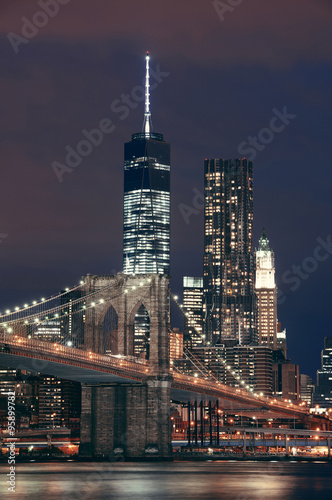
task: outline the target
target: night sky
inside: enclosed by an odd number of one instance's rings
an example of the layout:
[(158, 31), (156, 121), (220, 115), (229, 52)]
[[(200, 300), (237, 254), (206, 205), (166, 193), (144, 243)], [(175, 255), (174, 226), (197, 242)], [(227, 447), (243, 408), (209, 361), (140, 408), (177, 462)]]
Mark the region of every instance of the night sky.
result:
[[(172, 198), (172, 291), (181, 293), (183, 275), (202, 276), (203, 234), (203, 214), (201, 203), (204, 158), (231, 158), (254, 155), (254, 247), (264, 225), (275, 253), (278, 286), (282, 294), (277, 314), (287, 331), (290, 359), (300, 365), (300, 372), (314, 376), (319, 365), (324, 336), (331, 335), (332, 230), (331, 183), (331, 161), (332, 5), (330, 0), (280, 0), (274, 3), (263, 0), (227, 0), (218, 3), (204, 0), (159, 1), (141, 0), (62, 0), (56, 8), (53, 1), (44, 1), (52, 15), (41, 14), (40, 0), (0, 0), (1, 55), (0, 76), (1, 175), (0, 266), (0, 310), (53, 294), (64, 287), (75, 285), (85, 273), (107, 274), (122, 270), (123, 146), (133, 133), (141, 131), (143, 112), (140, 87), (144, 77), (144, 58), (146, 50), (150, 50), (153, 72), (151, 98), (153, 127), (171, 144)], [(107, 132), (95, 135), (96, 145), (71, 168), (57, 176), (52, 163), (66, 164), (66, 147), (75, 149), (86, 133), (100, 126), (101, 121)], [(249, 136), (262, 138), (265, 142), (247, 153)], [(295, 280), (293, 266), (310, 269)], [(317, 254), (318, 239), (331, 245)], [(292, 116), (281, 121), (270, 121), (277, 113)], [(186, 220), (182, 212), (190, 207), (194, 210)], [(280, 130), (271, 132), (271, 123), (276, 123)], [(131, 96), (127, 104), (119, 103), (127, 95)], [(28, 25), (26, 19), (41, 26)], [(228, 6), (223, 14), (221, 4)]]

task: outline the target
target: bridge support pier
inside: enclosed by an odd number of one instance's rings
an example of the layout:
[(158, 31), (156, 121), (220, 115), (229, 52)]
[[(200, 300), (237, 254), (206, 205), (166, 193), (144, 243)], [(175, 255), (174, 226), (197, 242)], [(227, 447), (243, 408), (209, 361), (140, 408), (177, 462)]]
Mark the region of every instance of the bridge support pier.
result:
[(80, 448), (79, 452), (81, 456), (110, 456), (110, 458), (123, 457), (127, 459), (149, 458), (168, 459), (172, 457), (170, 413), (170, 400), (171, 378), (166, 376), (150, 377), (142, 384), (111, 384), (107, 383), (95, 384), (82, 384), (82, 404)]
[(289, 455), (289, 442), (287, 434), (284, 435), (285, 441), (285, 452), (287, 458)]

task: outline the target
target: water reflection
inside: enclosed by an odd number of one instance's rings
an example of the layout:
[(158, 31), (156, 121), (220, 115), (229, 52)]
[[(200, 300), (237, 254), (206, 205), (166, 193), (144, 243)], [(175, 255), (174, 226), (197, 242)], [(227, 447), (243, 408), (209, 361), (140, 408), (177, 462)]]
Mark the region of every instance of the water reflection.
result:
[(16, 470), (16, 493), (7, 492), (6, 482), (7, 464), (0, 464), (1, 480), (0, 491), (5, 493), (1, 498), (44, 500), (62, 499), (67, 500), (111, 499), (124, 500), (176, 499), (211, 500), (217, 499), (228, 500), (278, 500), (282, 499), (289, 500), (297, 499), (306, 500), (329, 498), (332, 487), (332, 463), (246, 462), (221, 462), (123, 463), (80, 463), (74, 462), (39, 464), (40, 463), (18, 464)]

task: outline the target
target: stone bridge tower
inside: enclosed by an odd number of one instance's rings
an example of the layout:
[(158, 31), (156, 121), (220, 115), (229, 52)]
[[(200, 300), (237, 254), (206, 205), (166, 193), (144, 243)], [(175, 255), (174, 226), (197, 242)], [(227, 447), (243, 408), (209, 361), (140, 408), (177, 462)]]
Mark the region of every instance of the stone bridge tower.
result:
[[(149, 316), (150, 325), (149, 374), (143, 383), (93, 384), (82, 384), (81, 444), (80, 455), (116, 455), (132, 458), (154, 457), (167, 458), (171, 456), (170, 395), (172, 379), (169, 369), (169, 281), (166, 275), (155, 274), (134, 276), (121, 274), (113, 276), (86, 276), (84, 280), (86, 295), (97, 291), (96, 296), (88, 299), (99, 307), (88, 308), (91, 303), (86, 302), (87, 310), (84, 332), (84, 349), (104, 354), (106, 342), (111, 348), (112, 354), (134, 356), (134, 334), (135, 316), (140, 306), (144, 305)], [(117, 327), (111, 332), (105, 331), (105, 318), (111, 309)]]

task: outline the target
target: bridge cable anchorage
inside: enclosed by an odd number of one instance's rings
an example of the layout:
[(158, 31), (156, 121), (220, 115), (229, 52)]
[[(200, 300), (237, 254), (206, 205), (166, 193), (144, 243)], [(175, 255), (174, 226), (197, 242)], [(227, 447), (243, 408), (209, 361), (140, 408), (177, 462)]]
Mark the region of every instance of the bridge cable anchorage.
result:
[[(223, 364), (224, 368), (237, 382), (237, 383), (242, 385), (243, 387), (239, 386), (238, 390), (242, 391), (242, 390), (248, 394), (255, 396), (261, 402), (266, 404), (267, 402), (271, 403), (275, 400), (284, 405), (284, 401), (278, 399), (274, 397), (264, 396), (258, 394), (254, 392), (254, 390), (250, 388), (249, 384), (237, 373), (235, 369), (227, 365), (226, 360), (221, 357), (217, 352), (215, 348), (206, 342), (205, 335), (200, 334), (195, 328), (195, 324), (192, 320), (187, 314), (187, 312), (172, 293), (169, 294), (182, 313), (184, 317), (188, 320), (188, 325), (193, 329), (197, 336), (202, 339), (202, 345), (209, 348), (214, 354), (219, 361)], [(295, 411), (297, 408), (302, 410), (304, 408), (291, 402), (289, 403), (294, 407)], [(206, 372), (208, 370), (205, 368)]]

